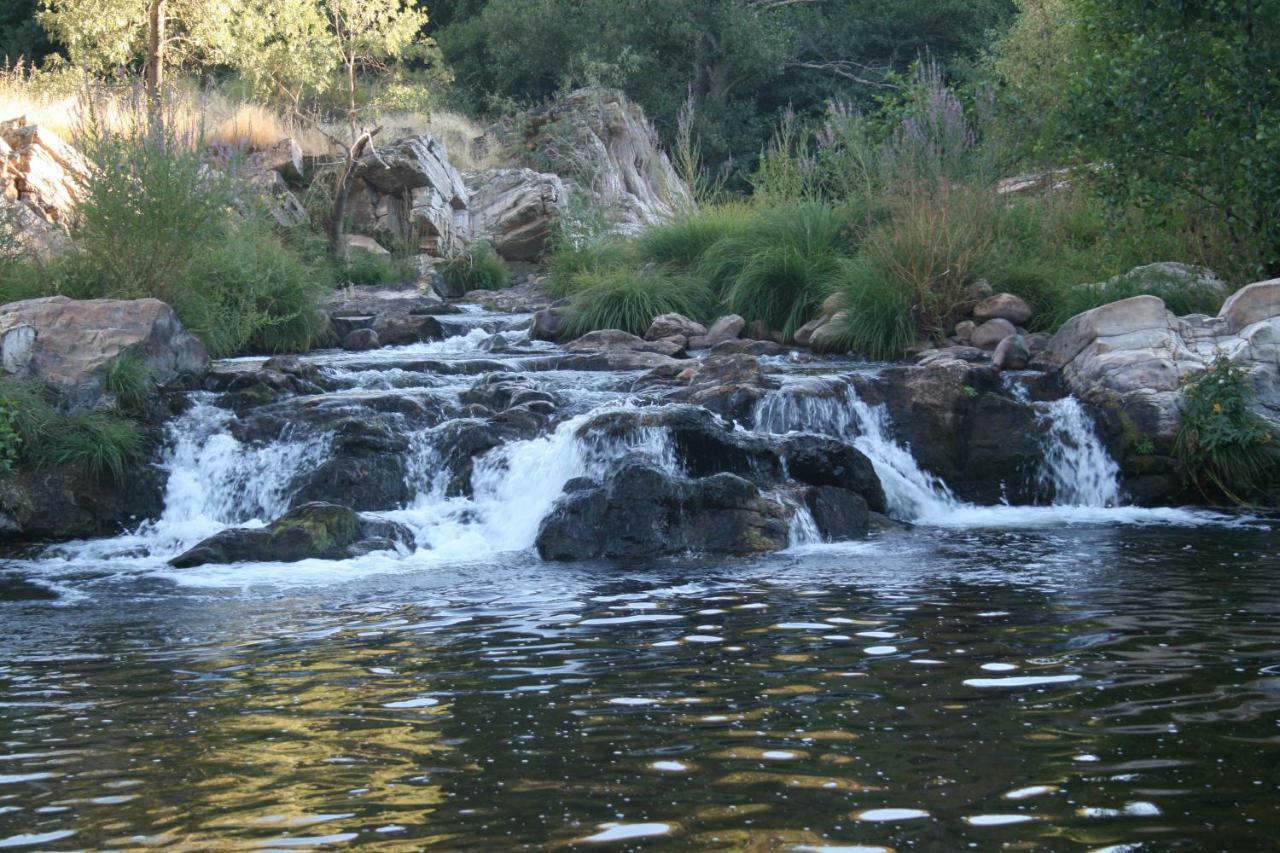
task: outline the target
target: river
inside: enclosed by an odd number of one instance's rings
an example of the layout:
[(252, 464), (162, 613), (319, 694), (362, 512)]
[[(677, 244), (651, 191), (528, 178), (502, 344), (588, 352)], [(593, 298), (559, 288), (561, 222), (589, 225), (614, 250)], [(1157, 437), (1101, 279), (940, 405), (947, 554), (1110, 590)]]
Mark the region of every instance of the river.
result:
[(388, 394), (449, 404), (474, 383), (480, 368), (531, 369), (560, 402), (558, 425), (544, 436), (507, 443), (476, 462), (472, 495), (449, 494), (428, 427), (411, 441), (413, 500), (378, 514), (410, 527), (419, 547), (347, 560), (170, 569), (165, 562), (211, 532), (269, 521), (287, 507), (298, 475), (323, 459), (332, 437), (303, 423), (256, 447), (232, 437), (233, 414), (205, 391), (175, 423), (163, 461), (169, 480), (164, 517), (124, 536), (10, 555), (0, 570), (54, 596), (0, 603), (0, 848), (298, 849), (347, 846), (391, 850), (588, 846), (696, 850), (1269, 849), (1280, 830), (1280, 569), (1273, 521), (1234, 513), (1124, 507), (1115, 468), (1074, 400), (1042, 404), (1049, 506), (977, 506), (957, 499), (890, 437), (884, 414), (847, 391), (816, 398), (790, 391), (877, 368), (849, 363), (780, 364), (787, 382), (758, 405), (755, 432), (813, 431), (850, 440), (876, 463), (892, 515), (915, 526), (851, 543), (822, 543), (798, 512), (788, 551), (749, 559), (671, 558), (635, 564), (541, 562), (531, 550), (539, 523), (571, 478), (600, 472), (623, 454), (671, 455), (660, 434), (606, 449), (580, 440), (574, 428), (593, 412), (645, 404), (626, 373), (547, 369), (558, 349), (522, 340), (516, 320), (466, 314), (451, 340), (362, 354), (322, 353), (308, 358), (328, 376), (329, 391), (306, 405), (337, 405)]

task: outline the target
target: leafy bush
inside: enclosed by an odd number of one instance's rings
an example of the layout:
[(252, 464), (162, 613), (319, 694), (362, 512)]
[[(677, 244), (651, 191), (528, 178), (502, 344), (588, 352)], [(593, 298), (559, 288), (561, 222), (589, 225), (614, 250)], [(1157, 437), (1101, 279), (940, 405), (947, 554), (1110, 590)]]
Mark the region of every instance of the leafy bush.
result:
[(1274, 503), (1280, 496), (1276, 489), (1275, 476), (1280, 469), (1280, 449), (1277, 445), (1276, 426), (1257, 415), (1249, 407), (1251, 392), (1246, 373), (1220, 353), (1206, 371), (1187, 383), (1183, 391), (1182, 419), (1173, 450), (1184, 465), (1193, 483), (1204, 495), (1214, 487), (1233, 502), (1243, 504), (1262, 499)]
[(607, 271), (639, 264), (634, 248), (629, 244), (615, 237), (606, 237), (601, 239), (576, 242), (563, 239), (557, 243), (548, 261), (548, 289), (554, 296), (563, 297), (571, 295)]
[(13, 473), (17, 464), (23, 445), (22, 437), (18, 430), (18, 423), (20, 414), (15, 404), (6, 397), (0, 396), (0, 475)]
[(697, 320), (708, 319), (715, 301), (703, 282), (691, 276), (676, 275), (650, 264), (639, 269), (623, 268), (597, 273), (585, 273), (580, 276), (578, 288), (570, 300), (569, 333), (576, 336), (598, 329), (618, 329), (642, 336), (656, 316), (667, 313), (679, 313)]
[(836, 320), (839, 339), (852, 351), (872, 359), (886, 360), (900, 357), (918, 338), (913, 320), (910, 293), (865, 257), (842, 263), (842, 274), (836, 289), (843, 294), (846, 307), (843, 316)]
[(401, 284), (413, 280), (416, 272), (411, 263), (405, 258), (400, 258), (393, 255), (378, 255), (364, 251), (352, 251), (339, 273), (339, 278), (342, 282), (355, 285)]
[[(323, 334), (325, 326), (317, 305), (333, 279), (323, 265), (307, 263), (285, 246), (271, 228), (267, 216), (253, 204), (251, 191), (235, 184), (224, 174), (204, 168), (199, 148), (161, 122), (148, 121), (141, 112), (130, 122), (114, 121), (111, 130), (90, 120), (79, 141), (93, 166), (73, 224), (73, 250), (46, 270), (44, 289), (79, 298), (157, 298), (171, 305), (188, 328), (201, 337), (213, 356), (231, 355), (248, 347), (267, 352), (306, 350)], [(30, 268), (12, 280), (30, 279), (38, 273)]]
[(509, 285), (510, 273), (504, 261), (496, 254), (488, 243), (480, 242), (469, 253), (449, 260), (440, 266), (439, 270), (451, 292), (463, 293), (474, 290), (501, 290)]
[(756, 219), (756, 212), (747, 204), (737, 203), (702, 208), (696, 211), (684, 213), (669, 221), (651, 226), (637, 236), (635, 247), (638, 254), (644, 261), (669, 265), (680, 270), (689, 270), (695, 267), (715, 244), (722, 240), (744, 237), (751, 229)]

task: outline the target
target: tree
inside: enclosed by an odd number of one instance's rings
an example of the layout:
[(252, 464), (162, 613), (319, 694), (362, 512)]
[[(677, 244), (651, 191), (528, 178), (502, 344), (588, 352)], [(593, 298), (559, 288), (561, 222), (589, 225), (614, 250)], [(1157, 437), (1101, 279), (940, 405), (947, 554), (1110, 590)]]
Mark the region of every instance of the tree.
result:
[(47, 35), (36, 20), (37, 0), (0, 0), (0, 63), (16, 64), (20, 59), (29, 64), (35, 64), (52, 52), (53, 48), (48, 39)]
[(1066, 102), (1067, 118), (1083, 156), (1106, 166), (1103, 173), (1113, 194), (1155, 207), (1189, 201), (1218, 211), (1239, 241), (1255, 245), (1272, 269), (1280, 265), (1280, 74), (1280, 0), (1078, 0), (1081, 38), (1086, 52)]

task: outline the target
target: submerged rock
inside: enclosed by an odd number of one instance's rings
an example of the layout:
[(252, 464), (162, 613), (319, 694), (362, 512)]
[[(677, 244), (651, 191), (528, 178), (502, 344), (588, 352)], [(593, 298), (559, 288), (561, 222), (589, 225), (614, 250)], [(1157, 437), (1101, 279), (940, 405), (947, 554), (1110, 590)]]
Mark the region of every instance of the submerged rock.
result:
[(209, 538), (169, 562), (174, 568), (189, 568), (209, 564), (227, 564), (257, 562), (296, 562), (309, 559), (346, 559), (366, 552), (369, 540), (408, 547), (414, 542), (411, 532), (406, 528), (383, 521), (365, 521), (351, 509), (326, 503), (309, 503), (294, 509), (265, 528), (255, 529), (229, 529)]
[(817, 486), (806, 489), (803, 494), (803, 500), (812, 517), (819, 532), (826, 541), (844, 541), (866, 537), (870, 528), (870, 517), (867, 501), (855, 492), (831, 486)]
[(537, 537), (537, 550), (544, 560), (567, 561), (597, 558), (638, 559), (690, 552), (742, 555), (780, 550), (788, 545), (788, 525), (782, 505), (763, 498), (756, 486), (746, 479), (726, 473), (698, 479), (678, 479), (640, 460), (623, 465), (601, 485), (593, 488), (580, 483), (567, 493), (543, 522)]

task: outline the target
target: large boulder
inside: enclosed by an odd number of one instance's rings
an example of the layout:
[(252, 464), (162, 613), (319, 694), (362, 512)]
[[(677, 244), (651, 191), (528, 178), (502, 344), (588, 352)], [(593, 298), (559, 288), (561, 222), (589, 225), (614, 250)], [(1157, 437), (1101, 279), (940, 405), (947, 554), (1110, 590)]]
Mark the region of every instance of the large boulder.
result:
[(886, 499), (881, 482), (870, 459), (856, 448), (835, 439), (815, 435), (797, 434), (783, 438), (780, 449), (787, 476), (795, 481), (817, 488), (831, 487), (858, 495), (871, 511), (886, 513)]
[(783, 506), (762, 496), (755, 484), (728, 472), (694, 480), (675, 477), (643, 461), (637, 460), (623, 465), (599, 487), (576, 483), (542, 523), (536, 541), (539, 554), (546, 560), (569, 561), (603, 557), (613, 559), (642, 559), (689, 552), (743, 555), (781, 550), (788, 545), (788, 524)]
[(470, 196), (461, 175), (450, 163), (444, 145), (428, 133), (410, 136), (366, 153), (357, 165), (357, 178), (353, 183), (347, 209), (357, 232), (368, 235), (387, 235), (392, 241), (416, 246), (423, 253), (438, 256), (451, 256), (461, 250), (470, 230), (469, 211)]
[(535, 261), (543, 255), (563, 216), (568, 203), (568, 191), (558, 175), (535, 172), (530, 169), (500, 169), (466, 173), (464, 177), (471, 194), (470, 205), (470, 239), (488, 241), (502, 258), (512, 261)]
[(688, 346), (692, 349), (702, 349), (711, 348), (720, 343), (726, 341), (738, 339), (746, 326), (745, 320), (741, 316), (735, 314), (722, 317), (715, 321), (705, 334), (690, 337)]
[(241, 563), (278, 562), (287, 563), (311, 559), (340, 560), (377, 550), (412, 547), (413, 537), (406, 528), (386, 522), (365, 520), (351, 509), (326, 503), (311, 503), (296, 508), (264, 528), (227, 530), (207, 539), (169, 562), (174, 568), (190, 568), (208, 564), (223, 565)]
[(870, 515), (866, 499), (851, 491), (831, 486), (816, 486), (803, 491), (803, 500), (819, 532), (826, 541), (844, 541), (865, 537), (869, 531)]
[(973, 312), (974, 319), (981, 323), (995, 319), (1003, 319), (1016, 326), (1022, 326), (1029, 322), (1033, 315), (1031, 307), (1018, 296), (1007, 293), (998, 293), (984, 299), (978, 303)]
[(985, 350), (994, 350), (1005, 339), (1017, 334), (1017, 329), (1010, 321), (1000, 318), (996, 318), (985, 321), (974, 330), (971, 336), (971, 342), (974, 347)]
[(1180, 420), (1181, 390), (1187, 379), (1198, 374), (1221, 352), (1249, 373), (1255, 392), (1252, 403), (1259, 415), (1280, 420), (1280, 278), (1248, 285), (1228, 299), (1216, 317), (1198, 315), (1176, 318), (1158, 296), (1143, 295), (1104, 305), (1071, 318), (1060, 328), (1041, 357), (1050, 368), (1060, 372), (1068, 388), (1077, 396), (1106, 413), (1121, 447), (1113, 447), (1122, 457), (1131, 445), (1152, 441), (1161, 451), (1171, 448)]
[(29, 471), (0, 477), (0, 541), (15, 540), (20, 542), (57, 541), (117, 535), (161, 514), (164, 507), (165, 475), (153, 465), (127, 465), (120, 478), (95, 476), (79, 467), (67, 466)]
[(683, 315), (676, 313), (669, 313), (655, 317), (644, 336), (645, 340), (653, 341), (676, 337), (683, 337), (689, 339), (706, 335), (708, 331), (705, 326)]
[(526, 153), (528, 165), (543, 171), (553, 172), (588, 195), (619, 231), (631, 233), (648, 224), (658, 222), (691, 203), (691, 193), (661, 149), (658, 136), (640, 108), (619, 91), (598, 88), (577, 90), (555, 104), (534, 110), (516, 124), (523, 136), (511, 147)]
[(891, 367), (874, 376), (857, 378), (858, 395), (869, 404), (883, 403), (888, 409), (893, 439), (907, 446), (922, 469), (940, 478), (962, 499), (986, 505), (1006, 501), (1016, 504), (1034, 503), (1039, 496), (1038, 475), (1043, 457), (1037, 413), (1032, 405), (1014, 397), (990, 365), (942, 357), (921, 365)]
[(653, 353), (671, 357), (682, 357), (685, 352), (685, 347), (669, 339), (655, 340), (647, 340), (620, 330), (610, 329), (590, 332), (564, 346), (570, 352), (597, 352), (605, 350), (624, 350)]
[(82, 155), (51, 132), (22, 118), (0, 122), (0, 238), (21, 250), (44, 256), (67, 246), (67, 232), (74, 207), (81, 197), (89, 166)]
[(105, 400), (107, 370), (123, 356), (138, 359), (152, 383), (165, 384), (202, 375), (210, 361), (202, 342), (184, 328), (173, 309), (156, 299), (126, 300), (73, 300), (61, 295), (23, 301), (0, 306), (0, 360), (5, 374), (38, 380), (55, 390), (66, 410), (75, 411), (101, 406), (112, 401)]

